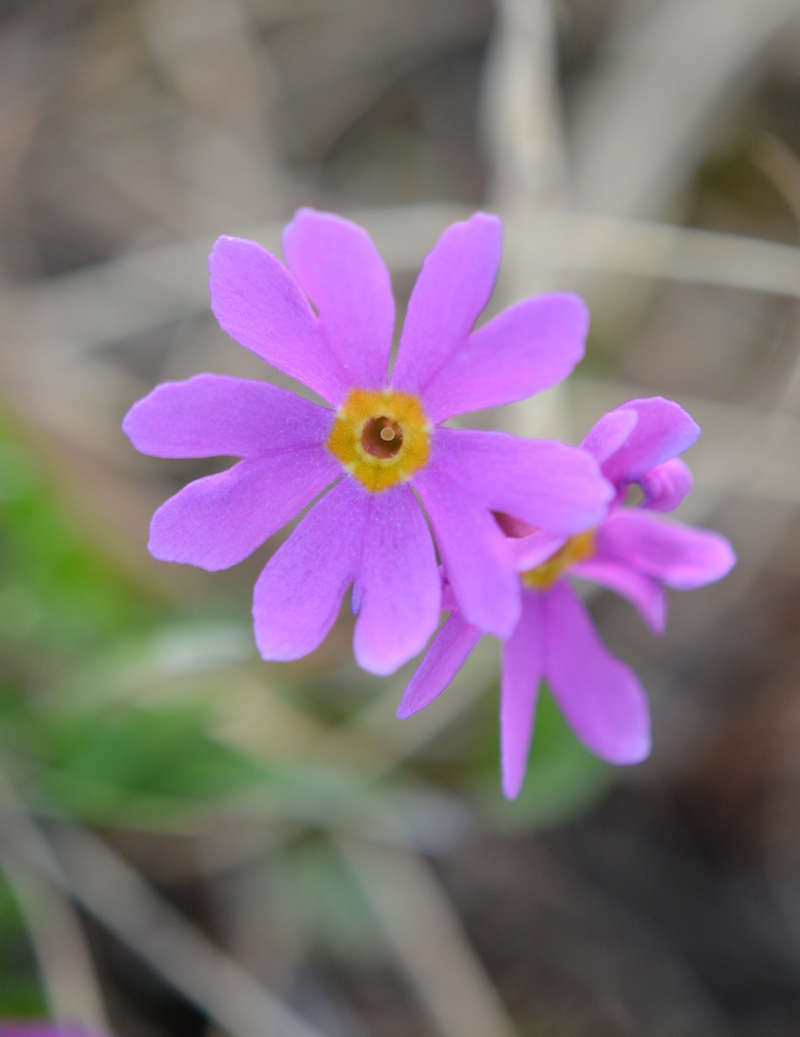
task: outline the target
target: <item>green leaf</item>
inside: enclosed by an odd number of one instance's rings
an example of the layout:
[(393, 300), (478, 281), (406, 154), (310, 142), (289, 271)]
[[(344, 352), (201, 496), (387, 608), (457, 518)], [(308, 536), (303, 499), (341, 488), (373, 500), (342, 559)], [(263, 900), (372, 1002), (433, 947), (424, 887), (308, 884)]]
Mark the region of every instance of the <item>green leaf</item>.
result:
[(0, 423), (0, 641), (23, 649), (35, 641), (39, 658), (43, 652), (70, 657), (115, 632), (156, 618), (163, 610), (107, 560), (69, 518), (61, 501), (42, 475), (35, 457)]
[(80, 716), (47, 715), (38, 731), (43, 764), (33, 778), (36, 793), (73, 814), (93, 822), (143, 824), (198, 811), (269, 777), (266, 770), (210, 736), (206, 730), (209, 720), (207, 710), (194, 706), (149, 709), (127, 707), (101, 710)]
[(36, 963), (17, 904), (6, 883), (0, 880), (0, 1018), (10, 1019), (45, 1017), (48, 1011), (41, 992)]

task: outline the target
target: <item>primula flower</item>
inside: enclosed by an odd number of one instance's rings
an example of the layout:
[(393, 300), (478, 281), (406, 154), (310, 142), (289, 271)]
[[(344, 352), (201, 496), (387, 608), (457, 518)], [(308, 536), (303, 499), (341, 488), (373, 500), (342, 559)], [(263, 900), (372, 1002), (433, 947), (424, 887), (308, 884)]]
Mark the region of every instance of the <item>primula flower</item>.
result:
[[(688, 414), (672, 401), (654, 398), (631, 401), (604, 416), (584, 440), (582, 448), (596, 458), (615, 491), (615, 503), (607, 517), (596, 527), (567, 538), (536, 530), (514, 517), (498, 516), (516, 555), (523, 591), (523, 613), (503, 648), (500, 713), (502, 785), (507, 798), (518, 796), (526, 771), (540, 681), (544, 677), (575, 735), (597, 755), (614, 764), (640, 763), (650, 752), (650, 719), (646, 695), (633, 671), (604, 647), (586, 609), (565, 578), (570, 574), (598, 582), (628, 598), (655, 632), (663, 633), (666, 613), (665, 586), (688, 591), (724, 577), (736, 560), (729, 543), (722, 535), (666, 520), (649, 512), (673, 510), (692, 487), (690, 471), (676, 456), (693, 444), (700, 430)], [(481, 630), (472, 624), (445, 587), (444, 607), (453, 610), (404, 693), (397, 715), (406, 718), (429, 704), (451, 681), (481, 637)], [(645, 496), (639, 508), (622, 507), (629, 486), (637, 482)]]
[(210, 255), (211, 306), (223, 330), (264, 360), (310, 387), (334, 408), (320, 406), (268, 383), (208, 374), (160, 386), (131, 409), (122, 426), (138, 450), (161, 457), (235, 456), (243, 459), (228, 470), (193, 482), (164, 504), (153, 516), (149, 547), (155, 558), (219, 570), (240, 562), (329, 487), (267, 564), (255, 586), (253, 610), (256, 642), (264, 659), (296, 660), (319, 645), (334, 622), (344, 593), (352, 583), (356, 659), (368, 671), (386, 675), (422, 649), (438, 621), (442, 593), (434, 546), (420, 502), (424, 506), (461, 613), (479, 629), (507, 637), (519, 619), (521, 601), (513, 554), (492, 513), (510, 512), (537, 527), (565, 537), (603, 518), (611, 492), (589, 453), (554, 442), (518, 439), (505, 434), (440, 427), (452, 415), (521, 399), (563, 380), (582, 356), (588, 320), (585, 305), (573, 294), (550, 294), (524, 301), (472, 331), (492, 292), (502, 250), (499, 219), (485, 213), (449, 227), (427, 258), (412, 293), (393, 371), (387, 378), (395, 309), (388, 272), (366, 231), (337, 216), (303, 209), (285, 230), (283, 244), (288, 268), (255, 242), (223, 236)]

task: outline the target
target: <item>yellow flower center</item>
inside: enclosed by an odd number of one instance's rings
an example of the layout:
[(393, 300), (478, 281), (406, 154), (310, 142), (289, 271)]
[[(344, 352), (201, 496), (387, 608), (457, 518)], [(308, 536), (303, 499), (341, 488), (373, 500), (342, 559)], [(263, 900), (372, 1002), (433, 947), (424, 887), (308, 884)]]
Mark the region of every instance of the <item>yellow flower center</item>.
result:
[(370, 492), (378, 492), (405, 481), (426, 464), (429, 458), (432, 427), (417, 397), (388, 389), (376, 391), (352, 389), (339, 410), (326, 446), (329, 450)]
[(521, 574), (523, 584), (530, 589), (541, 590), (548, 590), (573, 564), (590, 558), (594, 552), (594, 530), (589, 530), (571, 538), (552, 556), (545, 562), (538, 566)]

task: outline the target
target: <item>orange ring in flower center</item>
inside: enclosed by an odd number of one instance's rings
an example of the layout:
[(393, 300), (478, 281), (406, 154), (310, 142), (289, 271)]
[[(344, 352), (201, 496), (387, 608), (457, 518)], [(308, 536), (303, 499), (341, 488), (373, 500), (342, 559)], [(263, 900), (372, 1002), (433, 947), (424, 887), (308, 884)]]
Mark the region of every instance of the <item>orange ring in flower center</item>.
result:
[(374, 391), (352, 389), (338, 411), (326, 447), (370, 492), (379, 492), (407, 480), (428, 462), (432, 427), (417, 396), (389, 389)]
[(521, 574), (523, 584), (530, 589), (541, 590), (547, 590), (574, 564), (592, 557), (595, 549), (594, 540), (594, 530), (589, 530), (570, 538), (566, 542), (558, 551), (542, 564)]

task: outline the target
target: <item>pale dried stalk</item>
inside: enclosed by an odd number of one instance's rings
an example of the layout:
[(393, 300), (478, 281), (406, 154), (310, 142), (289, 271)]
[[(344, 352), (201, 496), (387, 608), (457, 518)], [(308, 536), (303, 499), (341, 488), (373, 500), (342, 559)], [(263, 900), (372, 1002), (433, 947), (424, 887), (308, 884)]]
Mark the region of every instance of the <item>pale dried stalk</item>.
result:
[(669, 224), (572, 213), (541, 217), (530, 245), (551, 268), (564, 271), (622, 273), (646, 277), (767, 292), (800, 298), (800, 248), (746, 236), (682, 227)]
[(539, 258), (529, 248), (533, 221), (540, 212), (559, 210), (563, 204), (564, 161), (560, 125), (556, 62), (556, 35), (551, 0), (497, 0), (497, 20), (488, 55), (481, 103), (483, 132), (489, 151), (492, 179), (489, 200), (505, 219), (503, 266), (494, 305), (503, 305), (546, 287), (546, 276)]
[(731, 95), (736, 85), (750, 73), (755, 61), (777, 32), (800, 12), (797, 0), (662, 0), (641, 28), (616, 46), (613, 41), (586, 82), (576, 107), (571, 144), (573, 201), (580, 210), (608, 215), (645, 217), (660, 216), (666, 212), (719, 131), (722, 114), (731, 114)]
[(307, 1023), (198, 930), (148, 885), (141, 875), (97, 837), (82, 829), (61, 827), (57, 839), (58, 857), (35, 822), (24, 810), (6, 779), (0, 774), (0, 835), (19, 857), (27, 861), (58, 888), (78, 902), (105, 927), (142, 958), (231, 1037), (324, 1037), (319, 1030)]
[(85, 830), (63, 827), (55, 842), (75, 897), (112, 932), (137, 953), (232, 1037), (322, 1037), (321, 1032), (306, 1022), (230, 957), (207, 938), (152, 889), (140, 874), (103, 842)]
[[(800, 248), (749, 237), (659, 223), (561, 213), (540, 214), (526, 245), (537, 263), (559, 271), (597, 271), (638, 273), (644, 276), (764, 291), (800, 297)], [(143, 333), (171, 320), (207, 309), (207, 256), (214, 238), (204, 236), (127, 255), (97, 267), (64, 276), (30, 290), (5, 294), (6, 306), (28, 306), (35, 348), (59, 355), (64, 366), (103, 343)], [(369, 229), (392, 272), (411, 272), (417, 269), (442, 230), (452, 221), (467, 218), (473, 210), (462, 205), (434, 204), (351, 210), (345, 215)], [(282, 222), (239, 227), (235, 232), (254, 239), (279, 253)]]
[(439, 881), (424, 859), (407, 849), (338, 834), (334, 841), (363, 890), (390, 943), (442, 1037), (514, 1037), (515, 1028), (480, 960), (474, 952), (457, 915)]
[(101, 1034), (110, 1032), (100, 987), (81, 925), (69, 899), (49, 879), (38, 874), (19, 857), (6, 838), (4, 827), (0, 821), (0, 868), (19, 907), (34, 951), (47, 1005), (52, 1019), (64, 1027), (79, 1027), (90, 1033)]

